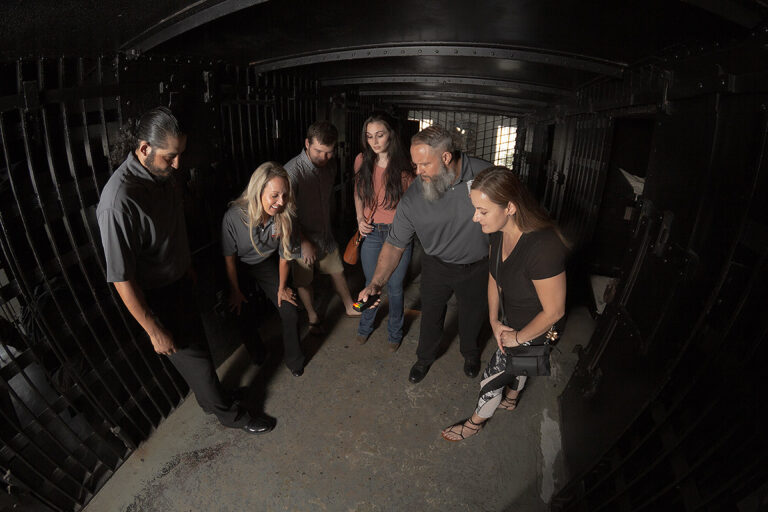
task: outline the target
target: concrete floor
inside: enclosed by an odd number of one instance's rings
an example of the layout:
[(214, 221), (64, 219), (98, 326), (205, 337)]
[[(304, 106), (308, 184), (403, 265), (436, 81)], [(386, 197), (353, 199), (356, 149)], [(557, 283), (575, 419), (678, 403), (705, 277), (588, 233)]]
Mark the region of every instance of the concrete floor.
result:
[[(356, 320), (344, 317), (338, 298), (328, 296), (326, 321), (334, 326), (324, 338), (307, 337), (304, 344), (311, 357), (304, 376), (295, 379), (274, 354), (261, 368), (250, 364), (246, 351), (241, 346), (218, 369), (226, 386), (250, 385), (246, 403), (277, 418), (277, 429), (261, 437), (221, 427), (214, 417), (204, 414), (190, 396), (122, 466), (87, 506), (86, 512), (245, 511), (323, 510), (334, 511), (544, 511), (552, 494), (568, 481), (561, 451), (558, 398), (576, 364), (575, 344), (586, 345), (593, 328), (591, 316), (582, 308), (571, 311), (565, 333), (552, 357), (552, 377), (530, 379), (517, 410), (511, 412), (499, 410), (479, 435), (459, 443), (445, 442), (439, 430), (470, 415), (475, 405), (480, 377), (471, 379), (464, 377), (455, 329), (455, 302), (449, 306), (444, 353), (420, 384), (410, 384), (406, 378), (414, 359), (419, 327), (418, 278), (405, 289), (408, 331), (401, 349), (393, 355), (386, 348), (386, 323), (382, 323), (364, 347), (354, 343)], [(277, 321), (271, 321), (263, 332), (267, 344), (280, 344)], [(483, 368), (496, 345), (489, 339), (483, 353)]]

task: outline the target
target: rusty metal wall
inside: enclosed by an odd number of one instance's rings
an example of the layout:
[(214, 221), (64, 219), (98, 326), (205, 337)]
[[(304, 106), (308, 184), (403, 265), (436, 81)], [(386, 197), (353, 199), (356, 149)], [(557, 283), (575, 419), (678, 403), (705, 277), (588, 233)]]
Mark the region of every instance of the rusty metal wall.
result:
[[(644, 90), (612, 85), (580, 105), (588, 112), (575, 113), (564, 122), (574, 128), (572, 137), (562, 125), (560, 146), (567, 147), (560, 172), (566, 175), (558, 218), (568, 234), (575, 235), (582, 245), (589, 243), (592, 213), (611, 136), (611, 120), (626, 116), (651, 116), (655, 120), (645, 186), (613, 300), (599, 317), (594, 335), (581, 353), (577, 367), (561, 398), (565, 454), (574, 478), (553, 500), (553, 510), (730, 510), (768, 478), (763, 463), (766, 452), (757, 415), (760, 408), (760, 362), (766, 358), (768, 324), (763, 314), (768, 278), (768, 221), (762, 203), (767, 194), (768, 100), (765, 90), (717, 91), (720, 86), (683, 88), (686, 83), (702, 84), (717, 60), (711, 55), (670, 74), (664, 88), (651, 79)], [(651, 103), (626, 105), (634, 98), (645, 98)], [(677, 91), (672, 102), (662, 91)]]
[[(188, 387), (164, 357), (158, 357), (106, 278), (95, 210), (100, 192), (112, 172), (108, 154), (122, 124), (149, 108), (163, 103), (183, 112), (190, 129), (188, 149), (184, 156), (182, 177), (187, 183), (188, 220), (191, 248), (198, 259), (217, 253), (220, 219), (227, 202), (242, 190), (252, 170), (264, 160), (286, 161), (303, 148), (304, 133), (316, 113), (316, 83), (285, 74), (256, 75), (245, 67), (233, 67), (210, 61), (174, 58), (129, 59), (116, 55), (92, 59), (70, 58), (21, 60), (0, 64), (0, 312), (0, 473), (11, 498), (55, 510), (80, 510), (128, 456), (185, 397)], [(213, 292), (210, 284), (201, 293)]]
[(285, 163), (303, 149), (306, 130), (317, 118), (317, 93), (315, 81), (285, 73), (258, 74), (251, 68), (243, 66), (224, 66), (224, 71), (217, 78), (222, 94), (220, 99), (222, 132), (226, 157), (233, 164), (236, 181), (244, 185), (258, 165), (269, 160)]
[(122, 119), (118, 82), (120, 61), (116, 58), (22, 60), (4, 65), (0, 119), (0, 273), (2, 280), (0, 393), (4, 395), (2, 439), (0, 466), (8, 484), (26, 490), (54, 509), (79, 509), (124, 459), (180, 401), (186, 392), (185, 384), (140, 339), (112, 286), (107, 287), (94, 211), (100, 192), (111, 171), (108, 161), (109, 143)]
[(609, 154), (612, 120), (608, 117), (601, 115), (578, 116), (568, 121), (574, 124), (575, 134), (570, 151), (568, 164), (562, 167), (565, 183), (561, 190), (561, 198), (553, 215), (559, 222), (564, 234), (574, 246), (589, 241), (597, 221), (597, 215), (602, 197), (607, 159)]

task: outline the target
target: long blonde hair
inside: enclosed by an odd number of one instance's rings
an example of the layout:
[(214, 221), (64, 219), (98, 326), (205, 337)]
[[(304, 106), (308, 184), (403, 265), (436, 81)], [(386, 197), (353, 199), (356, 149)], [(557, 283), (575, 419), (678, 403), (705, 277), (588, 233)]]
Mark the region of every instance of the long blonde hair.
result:
[(282, 178), (287, 182), (288, 192), (283, 211), (274, 215), (274, 225), (281, 238), (281, 244), (284, 255), (289, 256), (291, 252), (291, 238), (293, 219), (296, 213), (296, 208), (289, 177), (284, 168), (276, 162), (270, 161), (262, 164), (253, 172), (246, 188), (238, 198), (230, 203), (230, 206), (235, 205), (241, 209), (243, 222), (248, 227), (250, 240), (257, 253), (261, 255), (253, 236), (253, 228), (267, 220), (271, 216), (264, 211), (261, 199), (265, 187), (273, 178)]

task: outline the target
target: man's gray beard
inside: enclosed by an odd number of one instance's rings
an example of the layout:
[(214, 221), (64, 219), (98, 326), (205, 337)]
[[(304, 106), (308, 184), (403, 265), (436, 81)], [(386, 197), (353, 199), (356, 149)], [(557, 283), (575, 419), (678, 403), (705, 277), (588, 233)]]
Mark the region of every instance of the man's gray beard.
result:
[(423, 190), (423, 196), (428, 202), (435, 202), (441, 198), (452, 184), (455, 178), (454, 174), (446, 166), (441, 163), (441, 167), (440, 172), (436, 175), (428, 182), (421, 179)]

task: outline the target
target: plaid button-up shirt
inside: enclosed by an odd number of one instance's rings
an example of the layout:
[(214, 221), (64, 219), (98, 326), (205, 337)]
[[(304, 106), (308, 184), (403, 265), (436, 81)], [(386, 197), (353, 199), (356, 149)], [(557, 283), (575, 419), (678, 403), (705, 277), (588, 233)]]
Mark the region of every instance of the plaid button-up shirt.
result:
[(319, 169), (312, 164), (305, 150), (292, 159), (284, 166), (290, 178), (292, 190), (296, 201), (298, 221), (302, 234), (314, 244), (322, 252), (326, 254), (337, 249), (337, 244), (332, 233), (330, 217), (330, 206), (336, 167), (335, 160), (329, 161), (324, 168)]

